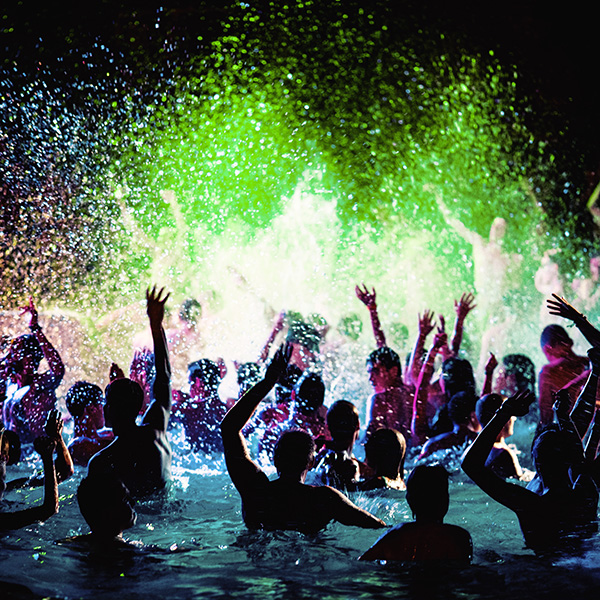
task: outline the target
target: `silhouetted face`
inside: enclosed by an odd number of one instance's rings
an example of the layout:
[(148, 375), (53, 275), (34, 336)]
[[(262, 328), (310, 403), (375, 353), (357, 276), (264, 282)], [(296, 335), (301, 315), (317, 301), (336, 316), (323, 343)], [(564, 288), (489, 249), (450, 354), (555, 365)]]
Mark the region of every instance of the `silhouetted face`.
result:
[(367, 371), (369, 375), (369, 380), (375, 393), (379, 393), (387, 390), (397, 385), (398, 371), (398, 367), (386, 368), (382, 363), (375, 362), (375, 363), (367, 365)]

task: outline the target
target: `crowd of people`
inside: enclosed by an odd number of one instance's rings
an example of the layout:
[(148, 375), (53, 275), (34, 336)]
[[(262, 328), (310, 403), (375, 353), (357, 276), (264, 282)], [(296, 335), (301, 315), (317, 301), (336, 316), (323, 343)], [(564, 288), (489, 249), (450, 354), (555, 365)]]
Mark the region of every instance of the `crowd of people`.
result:
[[(145, 293), (151, 347), (136, 348), (128, 378), (118, 364), (111, 365), (107, 389), (88, 381), (78, 381), (66, 392), (64, 416), (59, 412), (56, 391), (66, 370), (60, 356), (41, 328), (33, 298), (21, 311), (29, 320), (30, 333), (13, 338), (0, 362), (0, 493), (18, 486), (44, 486), (44, 503), (15, 512), (0, 512), (0, 530), (14, 529), (53, 516), (59, 509), (58, 485), (79, 469), (85, 471), (76, 495), (82, 515), (98, 543), (123, 544), (123, 532), (136, 522), (135, 501), (168, 491), (173, 453), (171, 441), (175, 427), (182, 431), (189, 448), (211, 459), (223, 456), (231, 480), (241, 497), (243, 521), (249, 529), (292, 530), (312, 534), (334, 522), (366, 528), (385, 528), (386, 523), (353, 503), (351, 495), (360, 490), (374, 495), (384, 489), (404, 491), (415, 521), (396, 525), (360, 556), (361, 560), (472, 560), (473, 549), (470, 535), (464, 528), (444, 523), (450, 501), (448, 472), (443, 465), (449, 451), (462, 454), (463, 472), (493, 500), (515, 511), (526, 545), (540, 555), (572, 548), (595, 532), (598, 506), (600, 422), (597, 385), (600, 372), (600, 333), (580, 311), (556, 294), (547, 303), (549, 314), (573, 323), (591, 346), (587, 358), (574, 354), (572, 340), (563, 326), (552, 322), (541, 331), (540, 345), (547, 362), (540, 371), (538, 386), (533, 362), (525, 355), (511, 354), (499, 361), (490, 353), (484, 365), (484, 379), (478, 387), (473, 367), (461, 349), (465, 321), (476, 307), (474, 294), (466, 293), (456, 300), (453, 332), (448, 335), (444, 318), (427, 310), (418, 315), (418, 336), (405, 364), (388, 343), (378, 315), (376, 290), (357, 285), (356, 297), (368, 309), (376, 347), (363, 361), (372, 389), (362, 427), (357, 398), (350, 396), (327, 405), (322, 356), (329, 326), (317, 315), (308, 320), (295, 313), (281, 313), (257, 361), (235, 365), (239, 391), (235, 398), (224, 398), (218, 391), (227, 369), (224, 361), (199, 357), (187, 365), (187, 387), (173, 390), (169, 346), (164, 326), (168, 293), (155, 287)], [(531, 451), (535, 472), (521, 467), (515, 448), (508, 444), (516, 420), (530, 414), (537, 427)], [(9, 481), (10, 467), (33, 448), (42, 458), (43, 474)], [(66, 444), (62, 419), (72, 419), (73, 432)], [(357, 328), (346, 322), (349, 339)], [(38, 372), (44, 358), (49, 370)], [(363, 443), (364, 460), (356, 456)], [(407, 457), (413, 469), (406, 473)], [(273, 467), (278, 476), (268, 477)]]

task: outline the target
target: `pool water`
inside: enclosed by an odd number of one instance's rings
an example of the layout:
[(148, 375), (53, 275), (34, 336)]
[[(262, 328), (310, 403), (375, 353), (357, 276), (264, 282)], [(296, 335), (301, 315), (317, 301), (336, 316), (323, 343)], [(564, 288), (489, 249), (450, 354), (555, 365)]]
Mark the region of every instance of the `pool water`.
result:
[[(85, 470), (78, 468), (74, 477), (60, 485), (60, 513), (46, 522), (4, 534), (0, 538), (0, 598), (161, 598), (386, 598), (549, 598), (564, 594), (585, 597), (600, 584), (600, 538), (592, 539), (582, 555), (551, 560), (539, 558), (523, 546), (520, 530), (512, 512), (490, 500), (452, 464), (451, 503), (446, 521), (468, 528), (474, 541), (474, 563), (467, 567), (435, 565), (396, 565), (358, 562), (356, 558), (378, 538), (382, 531), (361, 529), (333, 524), (315, 537), (292, 532), (248, 532), (242, 521), (239, 497), (226, 472), (223, 461), (182, 453), (175, 456), (173, 485), (166, 495), (137, 505), (138, 523), (125, 533), (128, 539), (142, 541), (144, 549), (122, 549), (112, 552), (92, 550), (83, 538), (67, 539), (89, 532), (79, 512), (75, 492)], [(388, 491), (381, 493), (356, 493), (352, 500), (392, 525), (412, 518), (402, 492)], [(41, 496), (41, 490), (22, 489), (6, 493), (2, 510), (15, 510)], [(9, 478), (28, 473), (32, 466), (26, 462), (9, 472)]]

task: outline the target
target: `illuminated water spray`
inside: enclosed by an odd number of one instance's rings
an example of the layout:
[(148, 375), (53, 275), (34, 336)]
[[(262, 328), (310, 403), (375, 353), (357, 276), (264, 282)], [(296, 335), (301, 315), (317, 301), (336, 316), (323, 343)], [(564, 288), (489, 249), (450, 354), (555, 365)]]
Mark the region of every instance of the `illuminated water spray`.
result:
[[(492, 325), (506, 325), (513, 335), (506, 348), (534, 347), (541, 296), (532, 283), (543, 251), (560, 240), (542, 207), (555, 158), (546, 156), (545, 142), (527, 127), (527, 106), (518, 98), (517, 73), (500, 65), (492, 54), (447, 53), (444, 40), (432, 41), (423, 54), (363, 13), (364, 28), (346, 25), (343, 19), (316, 22), (311, 1), (304, 13), (295, 15), (294, 30), (285, 18), (272, 24), (245, 3), (202, 57), (172, 56), (169, 73), (148, 100), (131, 84), (118, 91), (118, 98), (107, 105), (101, 139), (110, 147), (99, 189), (89, 190), (91, 248), (103, 256), (90, 264), (91, 277), (103, 292), (90, 289), (73, 263), (45, 294), (60, 303), (63, 285), (73, 285), (76, 309), (113, 349), (139, 326), (139, 318), (126, 318), (110, 336), (94, 316), (137, 302), (148, 281), (158, 281), (172, 290), (175, 302), (198, 297), (213, 316), (212, 349), (243, 361), (253, 359), (268, 333), (271, 317), (281, 309), (320, 313), (333, 324), (346, 313), (361, 311), (352, 289), (360, 281), (377, 286), (383, 325), (402, 321), (414, 334), (417, 313), (427, 307), (451, 317), (453, 299), (466, 290), (486, 293), (478, 299), (480, 309), (466, 334), (476, 355), (481, 334)], [(503, 218), (507, 234), (494, 241), (489, 232), (496, 218)], [(270, 27), (285, 33), (285, 48), (269, 42)], [(503, 282), (493, 299), (493, 278)], [(476, 275), (487, 270), (487, 288)], [(517, 314), (522, 325), (509, 322)]]

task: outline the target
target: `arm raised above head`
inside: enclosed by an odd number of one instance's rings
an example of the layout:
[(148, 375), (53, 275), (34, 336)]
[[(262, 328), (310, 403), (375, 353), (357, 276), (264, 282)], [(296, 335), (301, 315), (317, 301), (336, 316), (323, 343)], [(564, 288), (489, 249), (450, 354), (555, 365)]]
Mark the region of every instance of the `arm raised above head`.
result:
[(358, 299), (368, 308), (375, 340), (378, 348), (387, 346), (384, 332), (381, 326), (376, 303), (376, 292), (374, 287), (370, 292), (364, 283), (362, 289), (359, 284), (355, 286), (355, 292)]
[(142, 422), (162, 431), (166, 431), (172, 403), (170, 383), (171, 371), (167, 344), (163, 325), (165, 304), (171, 294), (164, 294), (164, 288), (157, 291), (155, 286), (146, 292), (147, 310), (154, 346), (154, 356), (156, 373), (152, 390), (153, 399), (143, 418)]
[(53, 380), (53, 388), (58, 387), (65, 373), (65, 368), (62, 360), (58, 352), (46, 337), (38, 321), (38, 313), (33, 301), (33, 297), (29, 297), (29, 303), (21, 308), (21, 315), (30, 314), (30, 329), (41, 347), (44, 357), (48, 363)]
[(498, 476), (489, 468), (485, 466), (486, 461), (498, 435), (512, 416), (522, 416), (527, 414), (530, 405), (535, 400), (535, 396), (529, 392), (520, 392), (505, 401), (464, 454), (462, 462), (462, 469), (482, 490), (499, 503), (515, 511), (531, 507), (537, 499), (536, 494), (518, 485), (506, 481)]
[(563, 298), (556, 294), (552, 294), (552, 298), (547, 300), (547, 306), (550, 314), (560, 316), (571, 321), (575, 324), (582, 334), (591, 345), (595, 347), (600, 347), (600, 331), (589, 322), (585, 315), (581, 313)]
[(227, 467), (231, 478), (237, 489), (241, 492), (251, 483), (251, 477), (260, 472), (260, 468), (251, 460), (242, 430), (262, 400), (274, 386), (281, 375), (285, 370), (291, 356), (292, 348), (291, 344), (284, 344), (278, 349), (266, 370), (264, 378), (247, 391), (227, 413), (221, 423), (221, 433)]

